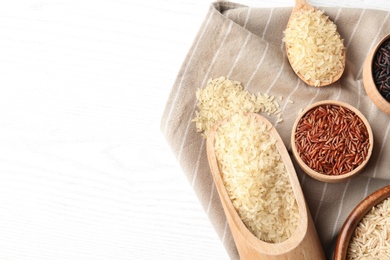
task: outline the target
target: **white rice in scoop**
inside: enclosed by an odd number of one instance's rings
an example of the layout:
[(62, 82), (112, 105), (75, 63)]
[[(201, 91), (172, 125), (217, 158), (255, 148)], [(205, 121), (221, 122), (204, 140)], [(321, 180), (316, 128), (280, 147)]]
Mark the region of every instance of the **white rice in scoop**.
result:
[(241, 114), (236, 114), (227, 122), (218, 127), (215, 137), (215, 151), (224, 183), (228, 194), (234, 206), (243, 222), (252, 233), (262, 241), (273, 243), (281, 242), (289, 238), (297, 228), (299, 217), (297, 205), (285, 166), (275, 145), (276, 140), (270, 136), (269, 130), (264, 123), (258, 121), (252, 116), (245, 116)]

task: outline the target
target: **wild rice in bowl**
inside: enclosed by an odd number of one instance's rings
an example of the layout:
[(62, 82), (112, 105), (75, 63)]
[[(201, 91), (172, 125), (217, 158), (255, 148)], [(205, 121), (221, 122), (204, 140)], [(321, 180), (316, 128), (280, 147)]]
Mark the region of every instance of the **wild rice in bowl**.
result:
[(390, 198), (388, 198), (383, 201), (372, 208), (362, 219), (357, 226), (351, 238), (348, 248), (347, 259), (390, 259)]
[(231, 120), (219, 126), (216, 132), (214, 148), (225, 187), (234, 207), (245, 225), (256, 237), (265, 242), (278, 243), (288, 239), (296, 229), (299, 219), (298, 208), (286, 168), (275, 145), (276, 141), (270, 134), (265, 124), (257, 120), (252, 116), (246, 116), (241, 113), (232, 116)]

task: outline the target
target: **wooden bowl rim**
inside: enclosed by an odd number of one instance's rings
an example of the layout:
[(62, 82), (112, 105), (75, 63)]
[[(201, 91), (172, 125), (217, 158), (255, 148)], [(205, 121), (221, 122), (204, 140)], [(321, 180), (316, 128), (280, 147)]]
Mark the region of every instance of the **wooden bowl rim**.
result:
[(346, 259), (349, 243), (355, 229), (359, 223), (368, 212), (375, 206), (390, 196), (390, 184), (377, 190), (362, 200), (351, 212), (345, 221), (338, 235), (336, 244), (335, 248), (334, 259), (338, 260)]
[[(368, 121), (364, 115), (356, 108), (349, 104), (345, 102), (337, 100), (322, 100), (314, 103), (305, 108), (299, 115), (295, 121), (292, 129), (291, 138), (291, 144), (293, 155), (297, 162), (304, 172), (313, 178), (320, 181), (333, 183), (338, 182), (344, 181), (359, 173), (367, 164), (371, 156), (373, 148), (374, 142), (373, 137), (373, 133), (370, 125)], [(317, 172), (309, 167), (300, 157), (295, 144), (295, 134), (297, 126), (300, 120), (307, 112), (316, 107), (328, 104), (342, 106), (349, 109), (355, 113), (362, 120), (366, 127), (369, 135), (369, 141), (370, 145), (368, 151), (366, 159), (355, 169), (347, 173), (340, 175), (328, 175)]]
[(363, 85), (365, 89), (367, 94), (373, 103), (380, 109), (385, 113), (390, 114), (390, 103), (382, 96), (375, 83), (373, 74), (372, 70), (372, 66), (374, 58), (377, 52), (380, 47), (385, 41), (390, 39), (390, 33), (382, 38), (371, 50), (367, 56), (364, 62), (362, 78), (363, 80)]

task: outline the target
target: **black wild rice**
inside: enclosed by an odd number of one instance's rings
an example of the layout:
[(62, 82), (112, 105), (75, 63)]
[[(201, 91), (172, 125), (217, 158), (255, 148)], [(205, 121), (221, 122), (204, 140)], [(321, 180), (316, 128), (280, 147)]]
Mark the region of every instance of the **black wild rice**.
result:
[(382, 96), (390, 103), (390, 39), (383, 42), (376, 52), (372, 66), (373, 75), (375, 84)]

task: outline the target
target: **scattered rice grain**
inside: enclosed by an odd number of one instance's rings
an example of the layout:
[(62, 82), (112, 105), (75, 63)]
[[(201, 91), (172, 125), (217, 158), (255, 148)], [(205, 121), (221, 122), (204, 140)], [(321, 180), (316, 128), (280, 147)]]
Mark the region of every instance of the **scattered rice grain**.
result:
[(280, 106), (273, 96), (259, 93), (256, 95), (252, 94), (244, 89), (240, 82), (227, 79), (224, 77), (214, 79), (210, 79), (207, 83), (206, 87), (200, 88), (196, 91), (197, 105), (198, 110), (195, 117), (192, 121), (195, 122), (196, 126), (198, 132), (203, 132), (202, 135), (205, 139), (209, 131), (213, 125), (217, 122), (240, 112), (252, 112), (256, 113), (260, 112), (269, 115), (273, 115), (277, 113)]

